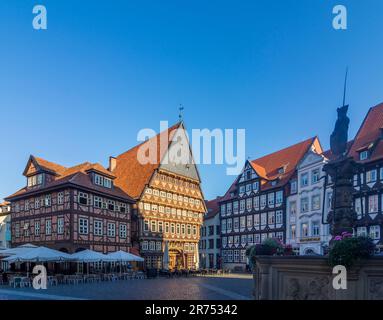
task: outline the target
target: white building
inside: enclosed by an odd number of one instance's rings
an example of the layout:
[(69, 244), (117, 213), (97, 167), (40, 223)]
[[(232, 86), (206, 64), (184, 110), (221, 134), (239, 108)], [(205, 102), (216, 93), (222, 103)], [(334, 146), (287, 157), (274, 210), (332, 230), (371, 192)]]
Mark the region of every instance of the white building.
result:
[(4, 203), (0, 203), (0, 248), (10, 248), (11, 240), (11, 220), (10, 207), (10, 203), (6, 202), (2, 202)]
[(322, 169), (327, 160), (325, 156), (312, 151), (306, 154), (297, 167), (297, 192), (290, 195), (287, 201), (287, 222), (288, 226), (287, 237), (287, 243), (292, 245), (295, 251), (301, 255), (314, 254), (324, 254), (324, 250), (328, 245), (330, 239), (329, 230), (329, 225), (325, 223), (330, 206), (332, 193), (331, 188), (327, 188), (326, 192), (324, 192), (325, 174)]
[(199, 258), (200, 268), (205, 269), (221, 269), (221, 255), (220, 224), (219, 207), (218, 202), (221, 198), (218, 198), (210, 201), (206, 201), (206, 204), (208, 212), (205, 214), (203, 226), (201, 227), (199, 247)]

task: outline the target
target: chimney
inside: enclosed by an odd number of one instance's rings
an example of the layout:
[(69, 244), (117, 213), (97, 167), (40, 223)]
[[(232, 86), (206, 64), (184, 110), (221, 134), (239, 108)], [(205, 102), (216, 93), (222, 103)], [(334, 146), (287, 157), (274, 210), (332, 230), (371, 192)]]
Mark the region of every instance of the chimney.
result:
[(109, 171), (113, 172), (115, 170), (117, 162), (117, 159), (114, 157), (110, 156), (109, 159)]

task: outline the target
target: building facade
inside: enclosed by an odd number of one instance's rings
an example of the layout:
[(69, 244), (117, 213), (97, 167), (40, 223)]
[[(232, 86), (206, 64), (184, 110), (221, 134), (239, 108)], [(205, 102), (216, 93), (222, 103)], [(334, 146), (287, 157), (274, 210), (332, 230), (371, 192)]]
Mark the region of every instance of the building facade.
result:
[(222, 253), (224, 268), (236, 269), (238, 268), (245, 269), (248, 264), (246, 253), (246, 247), (262, 242), (268, 238), (277, 238), (286, 243), (286, 201), (290, 194), (297, 192), (297, 165), (308, 152), (323, 153), (318, 139), (315, 137), (255, 160), (246, 162), (245, 167), (220, 202)]
[(329, 229), (329, 225), (324, 223), (330, 208), (332, 193), (331, 188), (328, 188), (325, 193), (325, 174), (322, 169), (327, 160), (323, 154), (319, 154), (313, 151), (309, 151), (297, 166), (297, 185), (296, 192), (292, 192), (287, 200), (287, 238), (286, 243), (290, 244), (296, 253), (301, 255), (318, 254), (324, 254), (330, 240)]
[(199, 250), (200, 258), (199, 260), (200, 264), (200, 268), (205, 269), (220, 269), (222, 265), (221, 252), (221, 241), (220, 234), (221, 236), (220, 225), (220, 208), (218, 203), (220, 198), (218, 198), (210, 201), (206, 201), (207, 212), (204, 218), (204, 222), (201, 228), (200, 235)]
[(200, 230), (206, 210), (204, 199), (201, 189), (201, 180), (196, 166), (193, 160), (192, 154), (183, 123), (181, 122), (161, 132), (161, 133), (115, 158), (111, 170), (116, 176), (116, 184), (137, 201), (137, 234), (141, 255), (145, 258), (146, 268), (197, 268), (199, 264), (198, 244), (200, 237)]
[(11, 206), (9, 202), (2, 202), (4, 203), (0, 203), (0, 248), (10, 248), (11, 246), (11, 213), (10, 215), (11, 210)]
[(134, 200), (114, 184), (115, 176), (108, 170), (97, 164), (85, 163), (68, 168), (31, 155), (24, 171), (27, 185), (6, 199), (11, 202), (11, 217), (12, 247), (28, 243), (49, 247), (66, 252), (71, 253), (85, 249), (90, 249), (105, 253), (121, 250), (130, 251), (131, 245), (131, 216)]
[(358, 171), (354, 177), (354, 208), (357, 214), (357, 220), (354, 231), (358, 235), (370, 236), (381, 251), (383, 247), (382, 227), (383, 225), (383, 103), (370, 109), (357, 133), (349, 151), (348, 156), (353, 157), (358, 165)]

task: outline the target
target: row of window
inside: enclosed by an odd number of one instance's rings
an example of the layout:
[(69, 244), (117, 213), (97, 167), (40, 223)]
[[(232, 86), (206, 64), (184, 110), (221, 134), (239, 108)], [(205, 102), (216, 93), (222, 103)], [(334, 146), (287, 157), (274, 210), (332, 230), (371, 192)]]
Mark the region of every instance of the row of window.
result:
[(30, 187), (41, 185), (43, 182), (43, 174), (36, 174), (38, 175), (34, 175), (27, 178), (27, 186)]
[(170, 192), (160, 191), (156, 189), (147, 188), (145, 191), (146, 194), (154, 195), (154, 196), (163, 198), (164, 199), (172, 200), (185, 203), (186, 204), (195, 205), (198, 207), (201, 205), (201, 201), (198, 199), (191, 198), (184, 196), (171, 193)]
[(98, 174), (95, 174), (94, 179), (94, 183), (97, 185), (108, 188), (112, 188), (112, 181), (111, 179)]
[(222, 252), (222, 259), (224, 263), (247, 263), (246, 250), (225, 250), (223, 251)]
[(382, 182), (383, 180), (383, 167), (382, 167), (378, 169), (374, 169), (364, 172), (366, 173), (355, 174), (353, 178), (353, 182), (354, 186), (357, 186), (362, 185), (365, 183), (373, 183), (377, 181), (378, 179), (378, 171), (379, 173), (379, 178)]
[(226, 237), (222, 237), (222, 247), (224, 248), (241, 245), (242, 246), (250, 246), (252, 245), (261, 243), (268, 238), (276, 238), (283, 242), (284, 234), (281, 230), (280, 232), (259, 233), (253, 234), (230, 236)]
[(143, 231), (146, 232), (155, 232), (169, 234), (173, 234), (192, 235), (196, 236), (197, 234), (197, 227), (194, 225), (186, 224), (172, 223), (154, 220), (144, 220)]
[(161, 174), (157, 174), (156, 177), (158, 179), (161, 181), (169, 183), (174, 185), (179, 186), (186, 188), (198, 190), (199, 188), (200, 187), (196, 184), (191, 182), (186, 181), (171, 177), (171, 176)]
[[(79, 218), (78, 223), (78, 228), (79, 234), (84, 235), (88, 235), (90, 230), (89, 218)], [(94, 220), (93, 225), (93, 232), (95, 236), (102, 236), (104, 235), (104, 231), (103, 222), (102, 220)], [(110, 237), (115, 237), (116, 235), (116, 223), (112, 222), (108, 222), (107, 225), (107, 236)], [(128, 229), (127, 224), (121, 223), (119, 225), (119, 237), (122, 238), (127, 238), (128, 236)]]
[(200, 240), (199, 244), (199, 248), (202, 250), (209, 249), (220, 249), (221, 245), (220, 239), (210, 239), (208, 240)]
[[(32, 200), (29, 199), (24, 201), (24, 205), (23, 207), (24, 211), (28, 211), (32, 209), (38, 209), (41, 207), (50, 207), (52, 204), (52, 196), (51, 194), (47, 194), (41, 197), (37, 197)], [(64, 192), (61, 192), (57, 193), (57, 204), (60, 205), (64, 204)], [(15, 211), (16, 213), (20, 212), (21, 208), (20, 204), (18, 201), (15, 205)]]
[[(93, 196), (93, 205), (95, 208), (108, 209), (108, 210), (113, 211), (124, 213), (130, 213), (130, 206), (125, 203), (118, 202), (114, 200), (107, 199), (99, 196)], [(79, 204), (84, 205), (91, 205), (91, 198), (89, 194), (83, 192), (79, 192), (77, 198), (75, 198), (78, 202)]]
[(172, 215), (173, 217), (184, 218), (199, 218), (202, 214), (196, 212), (184, 210), (168, 207), (163, 206), (155, 204), (147, 203), (142, 203), (142, 201), (139, 205), (140, 209), (144, 208), (144, 210), (149, 211), (162, 213), (166, 213), (168, 215)]
[[(371, 195), (367, 197), (362, 197), (356, 198), (355, 197), (354, 204), (354, 209), (356, 212), (359, 219), (361, 219), (365, 213), (369, 213), (370, 214), (379, 212), (379, 196), (380, 195), (376, 194), (375, 195)], [(383, 194), (381, 194), (381, 207), (383, 204)], [(367, 198), (367, 208), (366, 205), (366, 199)]]
[[(320, 178), (320, 170), (319, 168), (315, 168), (317, 169), (314, 169), (310, 172), (306, 172), (301, 174), (300, 177), (300, 187), (306, 187), (310, 185), (311, 184), (315, 184), (319, 182)], [(310, 178), (311, 175), (311, 180)]]
[[(93, 196), (93, 203), (94, 207), (99, 208), (107, 209), (113, 211), (118, 211), (122, 213), (130, 213), (130, 206), (124, 203), (117, 202), (113, 200), (109, 200), (98, 196)], [(35, 198), (34, 200), (24, 200), (24, 210), (28, 211), (31, 209), (38, 209), (41, 207), (50, 207), (52, 204), (52, 195), (50, 194), (43, 195), (45, 196)], [(88, 193), (80, 192), (75, 199), (82, 205), (90, 205), (90, 197)], [(57, 205), (64, 205), (64, 192), (57, 192)], [(20, 204), (18, 201), (15, 205), (15, 211), (16, 213), (20, 212)]]
[[(141, 249), (144, 251), (162, 251), (162, 242), (160, 241), (148, 241), (146, 240), (141, 242)], [(184, 246), (184, 251), (195, 251), (195, 244), (193, 243), (185, 243)]]
[(247, 185), (240, 185), (239, 189), (239, 193), (242, 194), (246, 192), (247, 193), (252, 191), (254, 192), (258, 192), (259, 190), (259, 183), (258, 181), (254, 181), (256, 182), (245, 184)]
[[(311, 207), (310, 204), (310, 198), (308, 197), (301, 197), (300, 202), (300, 213), (305, 213), (311, 211), (309, 210), (316, 211), (321, 210), (321, 194), (311, 195)], [(290, 215), (296, 215), (297, 211), (297, 205), (296, 201), (293, 201), (289, 202), (289, 209)]]
[[(319, 221), (311, 221), (310, 225), (311, 227), (310, 229), (309, 227), (309, 223), (307, 222), (302, 222), (300, 226), (300, 236), (301, 238), (314, 237), (319, 237), (320, 235), (320, 228), (321, 222)], [(296, 226), (295, 224), (290, 226), (290, 239), (295, 240), (297, 237), (296, 230)]]
[[(79, 218), (78, 223), (78, 230), (80, 234), (85, 235), (89, 234), (89, 220), (86, 218)], [(104, 232), (103, 225), (103, 221), (99, 220), (94, 220), (93, 230), (95, 236), (103, 236)], [(116, 236), (116, 223), (107, 223), (107, 236), (112, 237)], [(119, 234), (121, 238), (128, 238), (128, 229), (126, 224), (119, 224)], [(64, 218), (57, 218), (57, 234), (64, 234)], [(48, 218), (45, 222), (45, 235), (52, 235), (52, 220)], [(35, 221), (34, 223), (33, 236), (40, 236), (41, 230), (41, 226), (40, 221)], [(30, 223), (25, 223), (22, 228), (23, 235), (27, 237), (31, 235), (31, 227)], [(20, 224), (15, 224), (15, 238), (20, 237)]]
[[(26, 238), (32, 234), (31, 229), (32, 226), (28, 222), (23, 225), (21, 229), (20, 228), (20, 224), (17, 223), (15, 226), (15, 236), (16, 238), (20, 237), (21, 233), (21, 231)], [(57, 234), (64, 234), (64, 218), (60, 216), (57, 220)], [(45, 222), (45, 230), (44, 234), (47, 235), (52, 235), (52, 220), (50, 219), (46, 219)], [(40, 221), (35, 221), (34, 224), (33, 235), (36, 236), (40, 236), (41, 230), (41, 225)]]
[(241, 228), (241, 231), (245, 229), (251, 230), (260, 226), (264, 226), (268, 225), (273, 228), (276, 225), (283, 224), (283, 213), (282, 209), (277, 211), (273, 211), (267, 212), (260, 214), (249, 215), (240, 217), (226, 219), (222, 219), (221, 223), (222, 233), (229, 233), (233, 231), (237, 231)]
[(266, 204), (269, 208), (273, 208), (275, 206), (280, 206), (283, 202), (283, 191), (276, 191), (278, 192), (273, 192), (266, 195), (266, 194), (259, 196), (252, 197), (238, 201), (231, 202), (221, 205), (221, 216), (231, 215), (232, 213), (236, 214), (245, 212), (245, 210), (250, 211), (254, 208), (257, 211), (266, 207)]
[(381, 226), (377, 225), (372, 225), (368, 227), (368, 231), (366, 226), (356, 228), (356, 234), (359, 236), (367, 236), (374, 240), (380, 240), (381, 228)]
[(213, 225), (209, 226), (202, 226), (201, 229), (200, 234), (201, 232), (201, 237), (212, 236), (221, 234), (220, 233), (220, 226), (218, 225), (215, 226)]

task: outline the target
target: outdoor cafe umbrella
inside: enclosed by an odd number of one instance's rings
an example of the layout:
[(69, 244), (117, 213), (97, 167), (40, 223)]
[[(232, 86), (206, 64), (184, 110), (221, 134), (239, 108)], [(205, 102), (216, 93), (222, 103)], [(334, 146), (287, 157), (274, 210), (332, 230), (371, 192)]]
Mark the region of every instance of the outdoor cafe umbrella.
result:
[[(91, 263), (100, 262), (109, 262), (116, 261), (103, 254), (92, 250), (86, 249), (87, 250), (80, 251), (71, 255), (70, 255), (73, 260), (79, 262), (87, 263), (87, 264)], [(89, 269), (88, 267), (88, 271), (89, 273)]]
[(17, 255), (25, 253), (33, 249), (37, 248), (37, 246), (30, 244), (26, 244), (13, 248), (2, 250), (0, 252), (0, 257), (7, 257), (13, 255)]
[(105, 262), (116, 261), (103, 254), (92, 250), (86, 249), (87, 250), (80, 251), (69, 256), (74, 260), (80, 262), (88, 263), (101, 262)]
[(27, 272), (29, 275), (29, 262), (58, 262), (67, 261), (71, 260), (71, 256), (63, 252), (55, 250), (45, 247), (41, 246), (30, 250), (26, 252), (7, 257), (2, 261), (6, 261), (10, 263), (17, 262), (27, 262)]
[[(107, 254), (107, 256), (114, 261), (121, 262), (119, 263), (126, 262), (141, 262), (145, 260), (143, 258), (121, 250), (119, 251)], [(120, 274), (122, 271), (122, 267), (120, 264)]]
[(27, 251), (22, 253), (7, 257), (7, 258), (3, 259), (4, 261), (13, 262), (55, 262), (68, 261), (72, 258), (69, 254), (59, 251), (45, 247), (41, 246)]
[(107, 256), (115, 261), (124, 262), (132, 262), (134, 261), (139, 262), (143, 262), (144, 260), (143, 258), (127, 252), (123, 251), (120, 250), (120, 251), (109, 253)]

